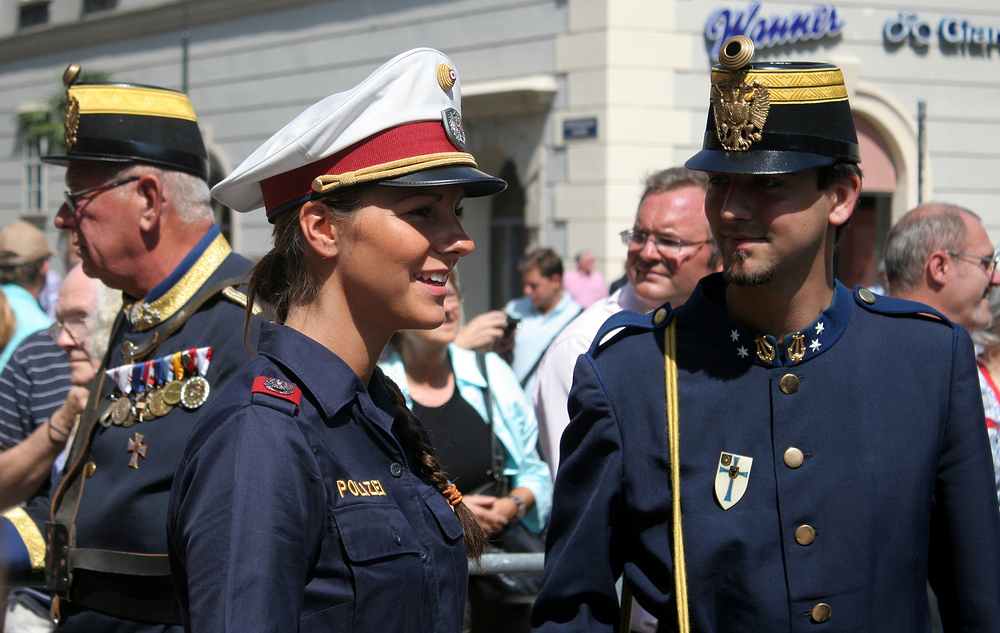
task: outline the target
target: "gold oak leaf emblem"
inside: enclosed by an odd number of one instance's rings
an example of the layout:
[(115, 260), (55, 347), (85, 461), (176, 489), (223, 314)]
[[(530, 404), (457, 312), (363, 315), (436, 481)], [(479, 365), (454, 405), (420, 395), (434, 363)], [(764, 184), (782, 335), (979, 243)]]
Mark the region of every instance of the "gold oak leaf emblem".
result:
[(79, 124), (79, 103), (77, 99), (71, 95), (67, 94), (66, 105), (66, 111), (64, 121), (64, 144), (66, 152), (70, 152), (77, 141), (77, 135)]
[(737, 151), (744, 151), (750, 148), (752, 143), (761, 141), (762, 131), (768, 115), (770, 104), (769, 88), (757, 81), (745, 83), (745, 72), (731, 74), (730, 79), (712, 86), (712, 109), (719, 141), (726, 150)]

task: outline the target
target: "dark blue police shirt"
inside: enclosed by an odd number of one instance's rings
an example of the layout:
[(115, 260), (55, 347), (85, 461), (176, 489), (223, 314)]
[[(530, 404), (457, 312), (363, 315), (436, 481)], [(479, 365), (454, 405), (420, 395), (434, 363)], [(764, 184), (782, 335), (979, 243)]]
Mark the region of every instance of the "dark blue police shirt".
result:
[[(205, 414), (192, 435), (178, 468), (171, 503), (168, 529), (172, 568), (188, 630), (198, 632), (308, 631), (459, 632), (462, 626), (467, 580), (467, 562), (461, 527), (449, 504), (433, 486), (423, 480), (392, 429), (394, 409), (377, 376), (367, 388), (342, 360), (318, 343), (285, 325), (263, 324), (257, 355), (230, 383)], [(253, 387), (256, 377), (277, 378), (302, 390), (298, 407), (289, 399)]]
[[(793, 335), (780, 342), (768, 337), (776, 358), (766, 363), (757, 355), (757, 336), (726, 316), (721, 274), (705, 278), (689, 301), (675, 311), (679, 383), (681, 496), (691, 628), (692, 632), (856, 631), (912, 633), (929, 631), (926, 587), (928, 576), (936, 589), (947, 631), (1000, 631), (1000, 525), (972, 345), (967, 333), (917, 304), (877, 296), (871, 305), (838, 283), (831, 307), (802, 332), (805, 356), (797, 363), (787, 354)], [(669, 316), (656, 326), (653, 315), (624, 314), (610, 318), (601, 335), (621, 325), (626, 329), (578, 360), (569, 405), (572, 422), (563, 436), (543, 588), (532, 614), (536, 631), (611, 631), (619, 619), (614, 583), (623, 571), (639, 602), (660, 620), (660, 631), (677, 630), (673, 575), (670, 465), (666, 431), (663, 339)], [(721, 454), (753, 458), (743, 497), (725, 511), (714, 494), (717, 475), (729, 481)], [(825, 623), (815, 622), (815, 606), (829, 605)], [(785, 458), (789, 447), (801, 450), (801, 460)]]

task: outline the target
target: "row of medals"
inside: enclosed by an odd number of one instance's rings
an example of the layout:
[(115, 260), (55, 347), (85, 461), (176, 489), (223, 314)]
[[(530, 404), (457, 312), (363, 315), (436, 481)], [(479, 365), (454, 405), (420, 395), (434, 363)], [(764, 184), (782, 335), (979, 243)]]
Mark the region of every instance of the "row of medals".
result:
[(199, 374), (185, 379), (172, 381), (162, 386), (138, 395), (133, 402), (132, 397), (124, 395), (112, 396), (113, 400), (109, 408), (99, 420), (102, 425), (109, 428), (112, 424), (129, 428), (138, 422), (148, 421), (167, 415), (178, 405), (187, 410), (195, 410), (207, 401), (210, 389), (208, 381)]

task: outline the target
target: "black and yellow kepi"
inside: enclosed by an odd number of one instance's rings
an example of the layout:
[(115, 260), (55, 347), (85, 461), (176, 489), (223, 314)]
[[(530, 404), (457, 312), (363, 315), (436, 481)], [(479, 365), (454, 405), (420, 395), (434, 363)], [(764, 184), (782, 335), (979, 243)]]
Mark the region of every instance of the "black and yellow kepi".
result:
[(685, 163), (687, 168), (703, 171), (745, 174), (768, 174), (789, 173), (827, 166), (837, 162), (859, 163), (861, 159), (853, 118), (842, 73), (838, 67), (830, 64), (805, 62), (778, 62), (752, 63), (754, 44), (747, 36), (736, 36), (726, 41), (720, 50), (720, 63), (712, 68), (711, 103), (702, 150)]
[(64, 153), (43, 157), (46, 162), (65, 165), (71, 160), (107, 162), (141, 162), (184, 171), (208, 180), (207, 155), (194, 111), (187, 96), (181, 92), (150, 86), (116, 83), (75, 83), (81, 70), (79, 65), (71, 64), (63, 76), (66, 87), (65, 144)]

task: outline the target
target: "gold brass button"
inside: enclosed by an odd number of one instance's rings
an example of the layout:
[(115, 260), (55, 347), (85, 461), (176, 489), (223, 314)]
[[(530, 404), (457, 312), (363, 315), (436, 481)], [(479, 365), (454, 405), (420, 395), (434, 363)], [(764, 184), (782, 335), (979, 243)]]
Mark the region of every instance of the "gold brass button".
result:
[(84, 473), (87, 478), (89, 478), (93, 476), (97, 468), (96, 464), (92, 461), (86, 464), (84, 469)]
[(815, 539), (815, 529), (808, 525), (800, 525), (795, 532), (795, 540), (801, 545), (806, 546), (812, 544)]
[(876, 303), (876, 298), (874, 294), (870, 291), (866, 289), (861, 289), (857, 292), (861, 300), (870, 305)]
[(790, 395), (796, 393), (799, 389), (800, 382), (798, 377), (792, 374), (785, 374), (780, 381), (780, 388), (782, 392)]
[(653, 319), (654, 325), (661, 325), (667, 317), (667, 312), (665, 308), (660, 308), (655, 312)]
[(784, 454), (784, 463), (790, 468), (798, 468), (804, 463), (804, 456), (801, 450), (794, 447), (789, 447)]
[(827, 603), (819, 603), (813, 607), (811, 614), (813, 621), (820, 623), (825, 623), (832, 617), (832, 608)]

